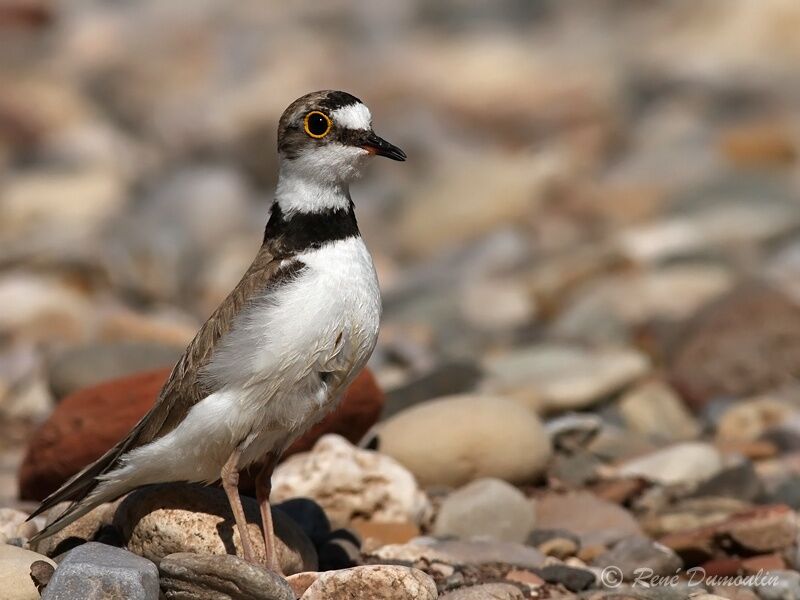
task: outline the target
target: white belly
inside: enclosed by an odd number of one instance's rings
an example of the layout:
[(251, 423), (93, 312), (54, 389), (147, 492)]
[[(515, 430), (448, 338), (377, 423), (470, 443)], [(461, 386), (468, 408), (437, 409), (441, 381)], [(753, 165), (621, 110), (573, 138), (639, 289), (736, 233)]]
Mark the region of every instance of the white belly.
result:
[(346, 387), (366, 363), (376, 343), (381, 310), (379, 289), (371, 258), (360, 237), (329, 243), (321, 249), (297, 256), (307, 266), (295, 280), (260, 298), (239, 316), (230, 332), (215, 351), (208, 373), (220, 389), (194, 406), (181, 424), (166, 436), (131, 453), (124, 468), (131, 477), (133, 470), (146, 482), (181, 480), (212, 481), (218, 478), (221, 467), (236, 447), (242, 448), (241, 467), (261, 459), (272, 449), (282, 449), (332, 409)]

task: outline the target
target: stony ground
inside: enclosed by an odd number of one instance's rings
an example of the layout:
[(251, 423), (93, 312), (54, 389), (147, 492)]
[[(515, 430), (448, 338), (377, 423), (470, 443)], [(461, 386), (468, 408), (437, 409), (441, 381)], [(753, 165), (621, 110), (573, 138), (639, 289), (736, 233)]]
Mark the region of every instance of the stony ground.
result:
[[(143, 598), (444, 598), (518, 598), (790, 600), (800, 598), (797, 527), (800, 504), (800, 208), (800, 74), (800, 5), (794, 0), (532, 2), (341, 0), (334, 2), (136, 2), (9, 0), (0, 3), (0, 541), (0, 594), (4, 599)], [(386, 310), (379, 345), (369, 365), (381, 389), (369, 387), (275, 471), (273, 498), (285, 581), (234, 556), (241, 546), (220, 489), (179, 486), (148, 488), (101, 507), (60, 535), (32, 547), (29, 540), (49, 517), (22, 523), (41, 497), (117, 438), (151, 403), (163, 372), (242, 273), (259, 243), (275, 179), (274, 124), (288, 102), (309, 90), (331, 87), (350, 90), (371, 106), (378, 132), (407, 151), (408, 163), (377, 163), (353, 191), (364, 236), (376, 257)], [(255, 499), (245, 498), (253, 532), (259, 531)]]

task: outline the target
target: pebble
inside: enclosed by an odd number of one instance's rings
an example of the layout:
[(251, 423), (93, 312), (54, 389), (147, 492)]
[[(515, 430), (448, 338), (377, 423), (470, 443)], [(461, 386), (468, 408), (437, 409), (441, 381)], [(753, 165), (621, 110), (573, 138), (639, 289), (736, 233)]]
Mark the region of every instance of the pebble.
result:
[(611, 549), (592, 560), (592, 566), (600, 568), (615, 567), (625, 580), (630, 581), (636, 578), (639, 573), (646, 573), (649, 568), (654, 575), (672, 576), (683, 566), (683, 562), (673, 550), (647, 538), (636, 536), (631, 536), (620, 541)]
[(56, 565), (52, 560), (40, 554), (14, 546), (0, 543), (0, 588), (3, 592), (5, 600), (39, 600), (39, 593), (30, 576), (32, 562), (43, 561), (55, 567)]
[(797, 410), (789, 403), (770, 396), (764, 396), (751, 399), (745, 399), (733, 405), (721, 414), (717, 423), (716, 439), (721, 443), (742, 442), (754, 441), (762, 437), (768, 430), (779, 426), (797, 414)]
[[(103, 527), (111, 524), (118, 502), (112, 503), (103, 503), (57, 532), (36, 542), (31, 549), (50, 557), (54, 557), (74, 547), (87, 541), (94, 540)], [(49, 525), (58, 518), (72, 502), (65, 501), (57, 504), (44, 513), (45, 524)]]
[(132, 600), (159, 600), (158, 569), (154, 563), (125, 550), (95, 542), (88, 542), (68, 552), (60, 563), (42, 595), (42, 600), (74, 600), (78, 598), (89, 600), (104, 600), (108, 598), (124, 598)]
[(484, 600), (488, 599), (497, 600), (524, 600), (525, 596), (519, 587), (515, 585), (504, 583), (487, 583), (479, 585), (461, 588), (444, 594), (439, 597), (440, 600)]
[(794, 381), (791, 374), (800, 372), (800, 345), (795, 347), (795, 340), (800, 339), (800, 307), (780, 292), (764, 284), (743, 283), (721, 299), (703, 310), (696, 318), (691, 328), (674, 343), (670, 363), (670, 381), (695, 410), (700, 410), (716, 397), (753, 397)]
[(422, 402), (439, 397), (464, 393), (471, 391), (483, 377), (483, 373), (477, 365), (470, 361), (462, 360), (440, 364), (428, 371), (407, 381), (401, 385), (387, 391), (386, 403), (381, 416), (384, 420), (402, 411)]
[(402, 412), (381, 424), (378, 430), (380, 451), (396, 459), (412, 472), (422, 485), (437, 485), (460, 486), (476, 478), (487, 477), (499, 478), (512, 483), (523, 483), (535, 480), (542, 472), (551, 455), (550, 441), (538, 417), (531, 411), (510, 399), (486, 396), (453, 396), (430, 401)]
[(757, 592), (761, 600), (796, 600), (800, 599), (800, 572), (788, 571), (772, 571), (765, 575), (768, 578), (774, 578), (778, 581), (770, 581), (756, 587), (755, 591)]
[(564, 411), (589, 407), (646, 374), (650, 367), (648, 359), (642, 354), (632, 349), (607, 348), (590, 350), (579, 346), (562, 344), (545, 344), (519, 349), (505, 355), (487, 358), (484, 365), (489, 379), (488, 385), (504, 391), (523, 390), (530, 393), (533, 407), (548, 411)]
[[(408, 520), (419, 523), (426, 519), (431, 509), (428, 498), (419, 487), (410, 472), (391, 457), (357, 448), (339, 435), (326, 435), (319, 440), (310, 452), (294, 455), (277, 467), (272, 478), (272, 500), (278, 502), (295, 497), (308, 497), (314, 499), (323, 509), (334, 526), (347, 526), (354, 517), (364, 517), (371, 520), (392, 522)], [(331, 477), (331, 473), (336, 473), (337, 477)]]
[(587, 589), (595, 583), (595, 575), (591, 571), (562, 564), (549, 564), (535, 571), (545, 581), (549, 583), (560, 584), (564, 585), (569, 591), (575, 592), (579, 592)]
[(665, 383), (658, 381), (648, 381), (629, 391), (618, 401), (618, 408), (627, 428), (658, 442), (671, 442), (695, 439), (700, 434), (700, 427), (679, 396)]
[(642, 530), (630, 512), (616, 504), (603, 500), (588, 492), (580, 491), (579, 492), (561, 493), (548, 492), (536, 499), (537, 527), (544, 529), (561, 529), (566, 530), (578, 536), (582, 546), (598, 544), (610, 544), (632, 535), (642, 535)]
[(374, 551), (371, 555), (382, 560), (393, 560), (409, 562), (423, 561), (427, 562), (436, 561), (454, 565), (462, 564), (475, 565), (494, 563), (505, 563), (525, 569), (537, 568), (543, 565), (545, 558), (543, 554), (535, 549), (521, 544), (491, 540), (438, 540), (434, 538), (424, 537), (412, 540), (406, 544), (386, 545)]
[(230, 555), (209, 555), (190, 553), (175, 553), (164, 557), (159, 563), (158, 567), (161, 589), (167, 600), (189, 598), (196, 600), (295, 600), (296, 596), (288, 583), (279, 575), (261, 566), (252, 564), (236, 556)]
[(321, 573), (318, 578), (302, 595), (301, 600), (329, 600), (333, 598), (346, 598), (350, 600), (371, 600), (377, 596), (386, 600), (436, 600), (438, 596), (436, 586), (432, 578), (419, 570), (407, 567), (384, 565), (371, 565)]
[(625, 462), (617, 469), (617, 474), (622, 477), (639, 477), (665, 485), (692, 483), (697, 483), (708, 479), (720, 472), (723, 466), (722, 458), (718, 450), (709, 444), (701, 442), (684, 442)]
[[(242, 555), (240, 532), (236, 528), (227, 497), (222, 489), (186, 484), (166, 484), (142, 488), (129, 494), (120, 504), (114, 516), (114, 525), (120, 532), (128, 550), (156, 562), (167, 555), (182, 552), (218, 555), (232, 554)], [(317, 556), (313, 545), (294, 521), (279, 510), (273, 509), (273, 521), (275, 532), (277, 557), (283, 573), (289, 574), (317, 569)], [(264, 547), (259, 508), (255, 499), (242, 495), (242, 501), (255, 554), (259, 560), (263, 560)]]
[(535, 512), (533, 503), (515, 487), (501, 480), (489, 478), (476, 480), (449, 494), (440, 507), (433, 528), (433, 534), (442, 537), (452, 536), (463, 539), (486, 537), (511, 542), (524, 542), (535, 525)]

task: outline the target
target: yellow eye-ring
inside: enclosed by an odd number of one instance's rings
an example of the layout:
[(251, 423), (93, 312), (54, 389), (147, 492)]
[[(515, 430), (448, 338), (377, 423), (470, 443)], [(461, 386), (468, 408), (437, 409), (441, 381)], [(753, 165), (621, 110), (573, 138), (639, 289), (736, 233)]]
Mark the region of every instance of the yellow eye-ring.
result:
[(316, 139), (324, 138), (330, 131), (332, 126), (332, 120), (326, 115), (319, 111), (311, 111), (304, 117), (304, 129), (307, 134)]

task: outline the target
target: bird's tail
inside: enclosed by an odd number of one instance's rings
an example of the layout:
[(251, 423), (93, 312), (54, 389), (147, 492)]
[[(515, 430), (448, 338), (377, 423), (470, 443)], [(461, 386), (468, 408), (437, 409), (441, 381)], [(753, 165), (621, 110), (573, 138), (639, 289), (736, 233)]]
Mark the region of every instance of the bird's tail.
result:
[(86, 467), (45, 499), (41, 504), (27, 519), (30, 520), (61, 502), (72, 501), (65, 511), (41, 531), (31, 538), (32, 543), (56, 533), (102, 503), (113, 500), (132, 489), (119, 480), (107, 481), (102, 476), (111, 472), (119, 466), (121, 456), (131, 444), (130, 436), (112, 448), (96, 461)]

